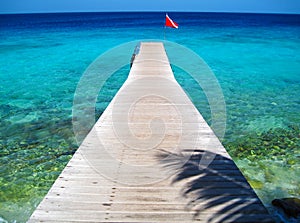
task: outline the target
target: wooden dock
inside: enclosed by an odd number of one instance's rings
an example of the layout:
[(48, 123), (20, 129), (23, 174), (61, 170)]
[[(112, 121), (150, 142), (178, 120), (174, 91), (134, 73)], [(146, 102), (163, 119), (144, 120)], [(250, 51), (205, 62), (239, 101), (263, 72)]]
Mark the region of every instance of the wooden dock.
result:
[(213, 132), (175, 79), (166, 54), (163, 44), (158, 42), (141, 43), (139, 51), (135, 56), (128, 78), (67, 165), (46, 196), (34, 212), (28, 222), (162, 222), (273, 222), (267, 211)]

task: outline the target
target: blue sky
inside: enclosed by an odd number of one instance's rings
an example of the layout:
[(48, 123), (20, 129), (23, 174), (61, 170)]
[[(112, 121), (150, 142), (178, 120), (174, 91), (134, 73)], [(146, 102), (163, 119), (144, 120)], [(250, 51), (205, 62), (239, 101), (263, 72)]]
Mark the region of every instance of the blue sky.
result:
[(300, 14), (300, 0), (0, 0), (0, 13), (20, 13), (43, 12), (72, 12), (95, 11), (198, 11), (221, 12), (255, 12), (278, 13), (295, 13)]

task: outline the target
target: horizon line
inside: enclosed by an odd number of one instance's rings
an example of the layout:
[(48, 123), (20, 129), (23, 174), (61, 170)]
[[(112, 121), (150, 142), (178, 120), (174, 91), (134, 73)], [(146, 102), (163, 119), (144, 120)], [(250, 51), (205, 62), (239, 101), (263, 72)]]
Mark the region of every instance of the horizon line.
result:
[(173, 12), (178, 13), (218, 13), (239, 14), (272, 14), (291, 15), (300, 15), (300, 11), (299, 13), (295, 12), (264, 12), (240, 11), (190, 11), (170, 10), (169, 11), (163, 10), (148, 10), (150, 11), (142, 10), (127, 10), (129, 11), (123, 10), (107, 10), (105, 11), (44, 11), (36, 12), (38, 11), (30, 12), (0, 12), (0, 15), (14, 15), (35, 14), (62, 14), (83, 13), (144, 13), (161, 13)]

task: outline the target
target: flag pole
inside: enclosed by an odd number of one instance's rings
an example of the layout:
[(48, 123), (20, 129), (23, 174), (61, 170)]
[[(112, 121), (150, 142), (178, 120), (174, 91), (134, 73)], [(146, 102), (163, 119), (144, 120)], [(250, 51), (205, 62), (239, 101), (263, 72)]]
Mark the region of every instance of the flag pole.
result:
[[(165, 22), (164, 29), (164, 40), (166, 40), (166, 24)], [(167, 14), (166, 12), (165, 15), (165, 19), (167, 15)]]

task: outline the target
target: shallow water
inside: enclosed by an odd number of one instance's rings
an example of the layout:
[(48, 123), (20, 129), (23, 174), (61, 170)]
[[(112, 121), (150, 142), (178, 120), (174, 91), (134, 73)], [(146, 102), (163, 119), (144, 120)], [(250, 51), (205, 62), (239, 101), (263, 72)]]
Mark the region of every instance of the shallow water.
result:
[[(17, 15), (0, 15), (0, 117), (0, 217), (9, 221), (25, 222), (52, 184), (78, 146), (72, 131), (72, 108), (75, 89), (85, 69), (101, 54), (119, 44), (138, 39), (164, 39), (164, 13), (102, 13), (78, 14)], [(300, 124), (300, 17), (295, 15), (265, 15), (189, 13), (173, 13), (169, 15), (181, 25), (178, 30), (166, 29), (166, 38), (191, 49), (201, 56), (211, 68), (219, 81), (225, 97), (227, 113), (227, 124), (226, 133), (223, 143), (265, 204), (273, 211), (269, 204), (271, 200), (279, 197), (300, 196), (300, 132), (299, 128)], [(189, 75), (177, 67), (173, 66), (175, 76), (190, 96), (209, 124), (211, 120), (209, 106), (203, 93)], [(117, 72), (109, 79), (99, 95), (96, 110), (98, 118), (125, 79), (129, 71), (129, 65)]]

